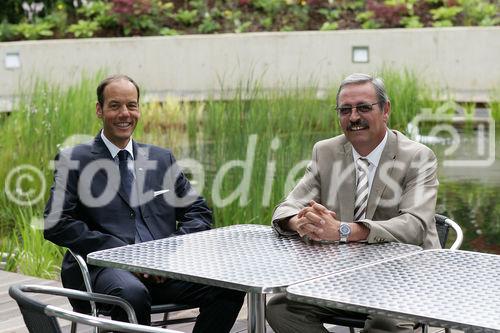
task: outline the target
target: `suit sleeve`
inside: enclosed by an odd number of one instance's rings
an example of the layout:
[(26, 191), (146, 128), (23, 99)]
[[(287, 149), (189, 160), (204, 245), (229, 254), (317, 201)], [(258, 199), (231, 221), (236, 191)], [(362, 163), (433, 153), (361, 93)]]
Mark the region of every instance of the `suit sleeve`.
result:
[(277, 232), (282, 235), (294, 235), (297, 233), (283, 229), (282, 224), (293, 216), (297, 215), (300, 210), (308, 205), (311, 200), (320, 201), (320, 180), (319, 173), (317, 169), (318, 161), (317, 146), (313, 146), (312, 159), (307, 166), (304, 175), (299, 182), (289, 194), (286, 199), (275, 208), (272, 219), (272, 225)]
[(360, 221), (370, 229), (370, 233), (367, 240), (369, 243), (388, 242), (399, 242), (417, 245), (422, 245), (427, 234), (431, 231), (435, 232), (434, 217), (438, 186), (437, 173), (437, 160), (433, 152), (429, 149), (425, 147), (416, 152), (411, 162), (402, 186), (400, 200), (398, 204), (398, 209), (399, 215), (388, 220), (380, 221), (364, 220)]
[(212, 213), (203, 197), (201, 197), (191, 185), (188, 179), (178, 166), (175, 159), (171, 153), (170, 158), (171, 168), (174, 168), (174, 172), (175, 178), (174, 185), (176, 197), (175, 203), (175, 217), (178, 224), (177, 231), (172, 235), (178, 235), (201, 231), (210, 229), (212, 225)]
[(56, 156), (55, 161), (54, 182), (51, 188), (50, 195), (44, 213), (44, 237), (57, 245), (66, 247), (85, 257), (88, 253), (104, 249), (126, 245), (128, 244), (117, 237), (94, 230), (90, 230), (85, 217), (80, 212), (80, 203), (78, 195), (79, 169), (79, 165), (80, 161), (71, 159), (71, 150), (67, 150), (62, 152)]

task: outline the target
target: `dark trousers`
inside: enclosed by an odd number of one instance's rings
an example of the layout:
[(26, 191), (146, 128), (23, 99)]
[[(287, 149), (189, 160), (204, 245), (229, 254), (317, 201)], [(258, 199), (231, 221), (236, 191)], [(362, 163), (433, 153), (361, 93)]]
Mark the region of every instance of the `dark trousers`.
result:
[[(118, 269), (104, 268), (97, 276), (93, 284), (95, 292), (118, 296), (128, 301), (134, 309), (139, 323), (145, 325), (150, 325), (150, 316), (151, 304), (174, 303), (180, 303), (192, 305), (199, 307), (200, 312), (193, 330), (194, 333), (202, 332), (213, 333), (230, 331), (242, 306), (245, 293), (233, 290), (170, 279), (162, 283), (156, 283), (149, 280), (142, 280), (130, 272)], [(128, 321), (126, 313), (118, 307), (114, 307), (111, 312), (112, 319), (123, 321)]]
[[(310, 304), (291, 301), (284, 295), (276, 295), (267, 303), (266, 316), (267, 320), (275, 333), (328, 333), (323, 323), (333, 316), (338, 315), (362, 319), (366, 318), (366, 315), (358, 313), (337, 309), (322, 307)], [(413, 333), (415, 324), (407, 320), (368, 315), (363, 332), (364, 333), (385, 333), (389, 332), (398, 333)]]

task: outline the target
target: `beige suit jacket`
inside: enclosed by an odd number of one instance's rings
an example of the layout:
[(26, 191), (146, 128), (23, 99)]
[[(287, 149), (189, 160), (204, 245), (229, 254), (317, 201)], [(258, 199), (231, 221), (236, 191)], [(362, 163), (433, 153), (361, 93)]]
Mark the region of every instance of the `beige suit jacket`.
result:
[[(437, 161), (433, 152), (424, 145), (410, 140), (398, 131), (388, 130), (388, 138), (375, 174), (367, 205), (366, 218), (360, 222), (370, 229), (367, 241), (371, 243), (386, 242), (399, 242), (418, 245), (426, 249), (440, 247), (434, 220), (438, 184), (437, 177)], [(346, 222), (353, 222), (356, 182), (356, 176), (351, 145), (343, 134), (336, 137), (318, 142), (313, 149), (312, 160), (306, 169), (305, 175), (282, 203), (276, 207), (273, 216), (273, 225), (280, 234), (288, 235), (292, 233), (282, 229), (281, 222), (295, 215), (313, 199), (336, 213), (339, 220)]]

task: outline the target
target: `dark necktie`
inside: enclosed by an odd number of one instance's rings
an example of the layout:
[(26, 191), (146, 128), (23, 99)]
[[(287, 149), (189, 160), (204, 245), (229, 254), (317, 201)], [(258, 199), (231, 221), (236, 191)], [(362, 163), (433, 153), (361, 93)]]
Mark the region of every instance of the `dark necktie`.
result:
[(132, 172), (128, 167), (128, 160), (129, 152), (126, 150), (120, 150), (118, 153), (120, 175), (121, 179), (121, 187), (125, 193), (126, 199), (131, 206), (132, 211), (132, 215), (131, 215), (135, 222), (135, 243), (153, 240), (153, 237), (147, 226), (144, 221), (139, 207), (131, 202), (131, 193), (133, 186), (134, 180), (134, 176)]
[(128, 160), (129, 152), (126, 150), (121, 150), (118, 152), (119, 164), (120, 176), (121, 181), (121, 185), (126, 195), (127, 199), (130, 204), (130, 197), (131, 193), (132, 185), (134, 179), (133, 175), (131, 171), (128, 167)]

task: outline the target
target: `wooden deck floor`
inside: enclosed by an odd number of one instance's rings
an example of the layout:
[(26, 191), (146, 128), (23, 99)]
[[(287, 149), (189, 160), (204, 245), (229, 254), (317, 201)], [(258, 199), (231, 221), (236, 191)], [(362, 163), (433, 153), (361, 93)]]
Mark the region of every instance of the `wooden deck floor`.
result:
[[(8, 294), (9, 285), (20, 283), (21, 284), (39, 284), (60, 287), (61, 283), (57, 281), (46, 280), (0, 270), (0, 333), (28, 333), (23, 320), (22, 316), (16, 303)], [(240, 333), (247, 332), (247, 310), (245, 302), (231, 333)], [(38, 295), (39, 299), (59, 307), (67, 309), (72, 309), (67, 299), (58, 296)], [(172, 325), (168, 328), (188, 333), (192, 331), (194, 323), (188, 323), (186, 324)], [(345, 333), (349, 332), (347, 328), (341, 327), (332, 327), (329, 331), (337, 333)], [(198, 310), (188, 310), (175, 313), (172, 317), (179, 316), (193, 315), (193, 312)], [(65, 321), (61, 321), (62, 332), (66, 333), (70, 331), (70, 323)], [(78, 326), (78, 333), (86, 333), (91, 332), (90, 327)], [(443, 329), (431, 328), (429, 332), (434, 333), (445, 331)], [(267, 325), (267, 333), (274, 333), (268, 325)], [(462, 332), (454, 330), (451, 332)]]

